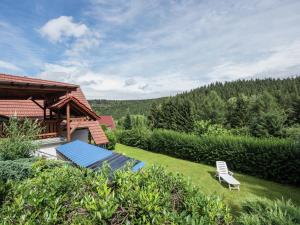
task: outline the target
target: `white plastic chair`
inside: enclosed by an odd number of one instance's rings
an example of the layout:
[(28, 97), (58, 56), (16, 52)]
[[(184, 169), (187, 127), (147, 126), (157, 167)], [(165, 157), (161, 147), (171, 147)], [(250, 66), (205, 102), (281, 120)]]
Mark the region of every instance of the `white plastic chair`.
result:
[(216, 176), (218, 177), (220, 184), (223, 180), (224, 181), (229, 185), (229, 189), (231, 190), (234, 189), (240, 190), (240, 182), (236, 180), (233, 176), (233, 172), (232, 172), (228, 170), (226, 162), (222, 161), (216, 161), (216, 168), (217, 166)]

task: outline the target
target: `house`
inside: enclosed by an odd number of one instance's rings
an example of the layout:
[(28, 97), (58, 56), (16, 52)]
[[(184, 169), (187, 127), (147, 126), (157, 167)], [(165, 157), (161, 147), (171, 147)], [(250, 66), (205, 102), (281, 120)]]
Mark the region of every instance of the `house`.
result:
[(116, 128), (115, 123), (112, 116), (104, 115), (106, 116), (101, 115), (100, 118), (99, 120), (98, 118), (98, 120), (100, 124), (100, 125), (104, 125), (108, 128), (110, 129), (114, 129)]
[(80, 140), (86, 142), (92, 142), (97, 145), (104, 146), (109, 142), (99, 123), (100, 118), (92, 109), (79, 86), (77, 85), (66, 83), (5, 74), (0, 74), (0, 137), (4, 137), (3, 124), (10, 117), (15, 116), (21, 118), (28, 118), (37, 120), (43, 128), (43, 130), (39, 137), (48, 149), (56, 145), (74, 140)]

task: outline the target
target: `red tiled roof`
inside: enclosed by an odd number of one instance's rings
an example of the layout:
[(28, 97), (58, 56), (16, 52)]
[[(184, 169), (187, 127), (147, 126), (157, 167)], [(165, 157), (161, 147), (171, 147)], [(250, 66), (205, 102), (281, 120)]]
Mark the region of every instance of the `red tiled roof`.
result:
[[(16, 116), (21, 117), (43, 117), (43, 110), (34, 103), (33, 101), (29, 100), (0, 100), (0, 115), (3, 115), (8, 117), (16, 115)], [(43, 105), (43, 101), (36, 101), (41, 105)]]
[(98, 120), (101, 125), (105, 125), (110, 128), (112, 129), (116, 129), (114, 128), (116, 127), (112, 116), (100, 116), (100, 120), (99, 118)]
[(19, 76), (4, 74), (0, 74), (0, 82), (3, 81), (19, 83), (33, 84), (42, 85), (47, 85), (63, 87), (75, 88), (79, 86), (78, 85), (70, 84), (62, 82), (51, 81), (47, 80), (40, 79), (27, 77), (23, 76)]
[(94, 141), (97, 145), (102, 144), (106, 144), (109, 142), (107, 138), (98, 121), (72, 121), (71, 124), (71, 128), (88, 128)]
[[(0, 115), (11, 116), (15, 115), (15, 114), (19, 117), (42, 117), (43, 115), (43, 110), (34, 103), (33, 101), (29, 100), (0, 100)], [(76, 90), (71, 92), (71, 95), (75, 97), (88, 108), (91, 109), (91, 107), (80, 88), (79, 86)], [(37, 102), (41, 105), (43, 105), (43, 101), (37, 100)]]

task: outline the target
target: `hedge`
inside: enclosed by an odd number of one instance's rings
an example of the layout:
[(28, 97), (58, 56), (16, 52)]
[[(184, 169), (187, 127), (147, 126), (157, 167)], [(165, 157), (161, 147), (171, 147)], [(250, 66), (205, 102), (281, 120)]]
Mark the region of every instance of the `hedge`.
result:
[(245, 136), (216, 136), (200, 137), (188, 134), (167, 130), (155, 130), (143, 138), (143, 144), (139, 146), (140, 133), (136, 133), (132, 130), (129, 135), (128, 131), (119, 133), (118, 140), (124, 144), (149, 150), (192, 161), (204, 163), (214, 166), (217, 160), (221, 160), (226, 161), (230, 169), (258, 177), (282, 183), (293, 184), (300, 185), (300, 148), (293, 141), (288, 139), (268, 138), (257, 138)]

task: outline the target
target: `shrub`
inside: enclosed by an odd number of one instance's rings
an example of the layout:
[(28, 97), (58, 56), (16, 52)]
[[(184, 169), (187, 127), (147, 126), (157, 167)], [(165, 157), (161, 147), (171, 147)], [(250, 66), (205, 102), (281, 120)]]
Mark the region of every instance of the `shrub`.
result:
[(283, 131), (285, 137), (294, 139), (295, 140), (300, 140), (300, 125), (295, 125), (295, 126), (284, 128)]
[[(272, 180), (283, 183), (300, 184), (300, 149), (293, 141), (288, 139), (268, 138), (257, 138), (246, 136), (210, 136), (200, 137), (193, 135), (166, 130), (155, 130), (150, 134), (143, 136), (142, 143), (138, 142), (140, 134), (135, 134), (133, 130), (129, 133), (121, 134), (120, 142), (127, 145), (138, 147), (184, 159), (208, 164), (214, 166), (217, 160), (222, 160), (227, 162), (230, 169), (234, 170), (262, 178)], [(143, 143), (147, 143), (146, 148)]]
[(230, 129), (230, 133), (233, 135), (242, 136), (250, 136), (250, 132), (249, 127), (245, 126), (244, 127), (234, 128)]
[(148, 149), (148, 144), (151, 133), (150, 130), (141, 128), (143, 129), (141, 129), (123, 130), (118, 132), (117, 138), (119, 142), (130, 146), (143, 148), (144, 149)]
[(42, 158), (38, 159), (40, 160), (35, 161), (32, 165), (32, 170), (34, 174), (39, 174), (41, 172), (53, 169), (54, 168), (60, 167), (60, 168), (65, 166), (71, 163), (68, 162), (59, 160), (49, 160)]
[(227, 207), (217, 196), (206, 197), (199, 190), (187, 184), (182, 176), (166, 173), (161, 167), (154, 167), (147, 169), (140, 173), (134, 173), (128, 170), (118, 171), (108, 180), (109, 173), (102, 172), (96, 173), (90, 171), (69, 166), (57, 168), (39, 173), (36, 177), (24, 181), (20, 183), (14, 183), (15, 187), (10, 189), (0, 212), (0, 217), (4, 224), (122, 224), (231, 224), (232, 218)]
[(249, 225), (263, 225), (267, 224), (278, 225), (289, 225), (300, 224), (300, 208), (294, 205), (289, 201), (279, 200), (273, 201), (265, 199), (255, 200), (245, 202), (242, 207), (243, 211), (238, 220), (238, 224)]
[(106, 132), (108, 129), (107, 125), (103, 124), (101, 124), (101, 127), (104, 132)]
[(8, 180), (22, 180), (32, 176), (32, 166), (33, 162), (37, 159), (33, 158), (28, 158), (30, 159), (7, 160), (5, 161), (0, 161), (0, 182), (5, 182)]
[(194, 125), (194, 134), (198, 136), (216, 136), (225, 135), (229, 135), (230, 133), (227, 129), (223, 128), (223, 126), (219, 124), (211, 124), (211, 122), (209, 121), (199, 120), (201, 121), (196, 121)]
[(3, 160), (12, 160), (20, 158), (27, 158), (31, 156), (33, 152), (35, 152), (38, 148), (38, 142), (34, 141), (41, 130), (37, 121), (33, 121), (29, 119), (20, 120), (16, 118), (11, 118), (8, 123), (5, 127), (4, 132), (7, 137), (0, 142), (0, 157)]
[(115, 148), (115, 146), (117, 142), (117, 138), (114, 132), (110, 130), (106, 130), (105, 133), (109, 141), (109, 144), (108, 142), (107, 148), (110, 150), (114, 150)]

